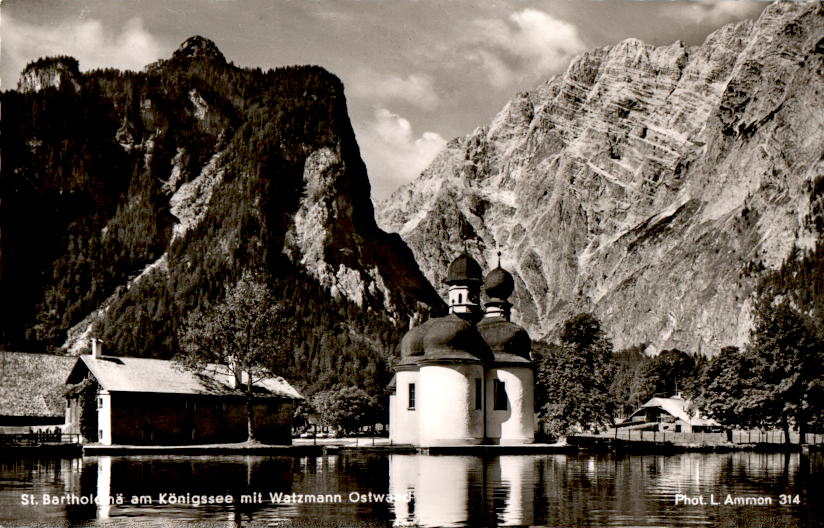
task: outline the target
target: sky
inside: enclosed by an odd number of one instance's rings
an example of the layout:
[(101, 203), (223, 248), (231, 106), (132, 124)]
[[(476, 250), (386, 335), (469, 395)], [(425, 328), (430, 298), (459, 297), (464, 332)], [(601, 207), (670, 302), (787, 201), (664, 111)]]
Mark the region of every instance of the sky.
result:
[(0, 12), (0, 89), (15, 89), (20, 72), (30, 60), (55, 54), (76, 56), (83, 71), (101, 67), (141, 70), (146, 64), (169, 56), (186, 38), (198, 34), (214, 41), (227, 59), (239, 66), (268, 68), (296, 64), (317, 64), (336, 74), (344, 83), (350, 116), (369, 174), (374, 199), (380, 200), (421, 172), (450, 138), (468, 134), (491, 119), (511, 97), (563, 72), (573, 57), (590, 48), (611, 45), (631, 36), (659, 46), (681, 40), (690, 45), (700, 44), (709, 33), (726, 23), (755, 18), (768, 3), (759, 0), (280, 0), (3, 0)]

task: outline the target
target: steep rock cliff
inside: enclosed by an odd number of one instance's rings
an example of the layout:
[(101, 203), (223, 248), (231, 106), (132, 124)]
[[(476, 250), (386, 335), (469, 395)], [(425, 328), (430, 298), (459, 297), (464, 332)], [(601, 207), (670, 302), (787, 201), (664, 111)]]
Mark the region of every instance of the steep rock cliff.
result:
[[(443, 307), (400, 237), (382, 232), (375, 223), (368, 179), (348, 117), (343, 87), (338, 78), (317, 66), (292, 67), (266, 71), (234, 67), (207, 38), (191, 37), (169, 58), (148, 65), (142, 73), (103, 70), (79, 73), (75, 62), (71, 84), (54, 73), (56, 60), (37, 61), (24, 72), (19, 91), (4, 92), (3, 180), (0, 186), (0, 309), (0, 345), (31, 350), (60, 348), (80, 352), (93, 332), (108, 342), (109, 350), (122, 355), (169, 357), (175, 352), (176, 331), (189, 312), (219, 299), (246, 268), (264, 272), (301, 325), (294, 353), (303, 355), (291, 368), (304, 374), (327, 369), (335, 376), (338, 361), (381, 384), (374, 361), (383, 361), (395, 330), (415, 312)], [(350, 353), (370, 356), (344, 360)]]
[(723, 345), (742, 344), (748, 333), (750, 296), (760, 271), (778, 266), (794, 245), (810, 249), (821, 234), (811, 213), (820, 208), (815, 191), (824, 176), (824, 10), (816, 3), (778, 2), (768, 7), (757, 21), (724, 26), (695, 48), (679, 43), (657, 48), (634, 39), (590, 51), (573, 60), (566, 72), (511, 100), (489, 124), (451, 142), (421, 176), (378, 205), (378, 222), (385, 230), (398, 232), (412, 249), (428, 278), (439, 287), (447, 260), (467, 238), (470, 250), (487, 263), (498, 247), (516, 280), (515, 315), (537, 337), (553, 337), (559, 323), (575, 311), (595, 311), (619, 347), (648, 342), (652, 349), (678, 348), (712, 355)]
[(80, 74), (77, 60), (71, 57), (63, 56), (40, 59), (28, 64), (21, 74), (18, 83), (18, 92), (36, 92), (48, 87), (60, 89), (65, 86), (70, 87), (75, 91), (80, 88), (79, 78)]

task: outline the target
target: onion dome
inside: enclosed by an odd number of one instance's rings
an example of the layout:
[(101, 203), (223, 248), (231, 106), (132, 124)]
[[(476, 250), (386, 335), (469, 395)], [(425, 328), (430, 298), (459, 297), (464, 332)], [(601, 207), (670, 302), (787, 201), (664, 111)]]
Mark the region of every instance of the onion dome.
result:
[(400, 354), (402, 358), (406, 358), (423, 355), (423, 337), (426, 331), (427, 325), (429, 321), (411, 329), (405, 334), (400, 343)]
[(513, 276), (508, 272), (499, 266), (489, 272), (484, 280), (484, 290), (487, 296), (493, 300), (505, 301), (513, 292), (515, 286)]
[(482, 270), (478, 262), (466, 253), (462, 253), (448, 266), (446, 283), (451, 285), (469, 282), (482, 282)]
[(429, 320), (425, 328), (422, 343), (424, 354), (422, 361), (440, 362), (473, 363), (487, 362), (493, 359), (492, 353), (476, 327), (454, 314), (443, 317)]
[(500, 317), (487, 317), (478, 323), (477, 328), (483, 338), (493, 353), (496, 362), (530, 363), (531, 340), (525, 329), (518, 325)]

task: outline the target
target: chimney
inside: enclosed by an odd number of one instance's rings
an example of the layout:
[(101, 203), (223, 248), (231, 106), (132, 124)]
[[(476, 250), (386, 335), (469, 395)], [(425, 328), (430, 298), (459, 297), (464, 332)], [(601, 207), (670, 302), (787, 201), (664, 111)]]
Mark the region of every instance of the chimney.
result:
[(102, 358), (103, 353), (103, 341), (100, 339), (92, 337), (91, 339), (92, 349), (92, 356), (96, 359)]

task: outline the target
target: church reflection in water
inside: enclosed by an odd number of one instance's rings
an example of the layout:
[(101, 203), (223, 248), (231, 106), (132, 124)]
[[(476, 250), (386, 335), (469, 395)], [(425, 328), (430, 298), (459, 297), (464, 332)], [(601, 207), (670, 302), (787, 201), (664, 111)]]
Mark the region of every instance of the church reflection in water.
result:
[(391, 494), (410, 494), (412, 499), (409, 503), (401, 501), (394, 505), (395, 523), (399, 525), (446, 526), (486, 525), (495, 526), (531, 525), (534, 521), (535, 486), (538, 481), (535, 462), (531, 457), (515, 456), (504, 456), (489, 458), (462, 456), (437, 456), (391, 455), (389, 459), (389, 486)]
[[(805, 490), (811, 497), (821, 490), (822, 456), (739, 452), (719, 454), (692, 453), (664, 456), (548, 455), (491, 457), (382, 454), (325, 455), (317, 457), (208, 456), (175, 456), (89, 457), (82, 459), (0, 459), (0, 526), (13, 519), (13, 524), (107, 526), (114, 519), (144, 517), (162, 525), (194, 520), (228, 526), (244, 526), (251, 522), (277, 524), (300, 518), (341, 525), (376, 521), (419, 526), (605, 526), (624, 525), (681, 526), (687, 518), (689, 524), (724, 525), (725, 519), (740, 525), (824, 526), (812, 502), (788, 508), (734, 510), (735, 519), (717, 517), (730, 509), (673, 509), (674, 494), (698, 495), (716, 490), (739, 495), (769, 494), (773, 489)], [(91, 497), (124, 496), (125, 503), (42, 504), (36, 508), (22, 503), (20, 494)], [(160, 493), (184, 495), (232, 495), (236, 500), (231, 504), (200, 505), (160, 503)], [(268, 494), (341, 495), (341, 503), (299, 502), (273, 504)], [(409, 501), (365, 503), (346, 499), (354, 492), (383, 495), (411, 497)], [(149, 502), (130, 503), (128, 497), (153, 497)], [(251, 494), (260, 494), (262, 500), (243, 503)]]

